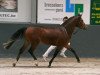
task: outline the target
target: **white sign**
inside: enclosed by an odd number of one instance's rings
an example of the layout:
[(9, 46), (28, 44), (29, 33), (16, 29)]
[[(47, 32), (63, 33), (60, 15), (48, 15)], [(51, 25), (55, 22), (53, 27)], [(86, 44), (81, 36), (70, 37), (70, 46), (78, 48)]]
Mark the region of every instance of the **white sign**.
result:
[(0, 7), (1, 5), (0, 10), (0, 22), (31, 22), (31, 0), (23, 0), (25, 1), (21, 0), (1, 0)]
[(62, 18), (66, 16), (70, 17), (74, 15), (77, 15), (79, 13), (83, 13), (83, 16), (82, 17), (86, 24), (89, 24), (90, 22), (90, 0), (38, 0), (38, 16), (37, 14), (38, 18), (37, 16), (37, 22), (40, 23), (46, 23), (50, 24), (48, 23), (53, 24), (61, 24), (62, 22)]

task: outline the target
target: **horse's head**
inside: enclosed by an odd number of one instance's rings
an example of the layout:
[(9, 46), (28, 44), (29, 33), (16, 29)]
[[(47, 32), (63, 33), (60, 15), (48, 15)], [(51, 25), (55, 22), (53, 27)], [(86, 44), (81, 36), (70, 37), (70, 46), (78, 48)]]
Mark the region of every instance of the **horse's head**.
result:
[(80, 13), (77, 17), (77, 25), (75, 25), (81, 29), (87, 29), (87, 27), (84, 22), (82, 18), (82, 15)]
[(80, 15), (74, 16), (73, 16), (67, 19), (62, 25), (63, 26), (64, 26), (67, 31), (68, 33), (69, 31), (69, 34), (73, 32), (76, 26), (77, 27), (81, 29), (87, 29), (87, 27), (84, 22), (82, 18), (82, 15), (78, 14)]

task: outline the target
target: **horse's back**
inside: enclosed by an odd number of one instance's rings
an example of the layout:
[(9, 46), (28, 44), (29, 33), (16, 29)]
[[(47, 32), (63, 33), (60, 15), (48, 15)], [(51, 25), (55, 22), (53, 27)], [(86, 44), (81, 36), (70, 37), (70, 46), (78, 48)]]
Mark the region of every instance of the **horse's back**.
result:
[(46, 26), (38, 25), (40, 26), (31, 26), (27, 27), (27, 28), (26, 32), (29, 33), (35, 33), (35, 32), (39, 33), (46, 32), (46, 33), (53, 32), (51, 33), (56, 32), (62, 31), (61, 30), (61, 26), (56, 26), (58, 25), (54, 26), (48, 26), (44, 25)]
[(62, 26), (59, 24), (53, 24), (55, 25), (47, 24), (49, 25), (45, 24), (41, 24), (35, 25), (32, 24), (28, 27), (34, 27), (47, 28), (56, 28)]

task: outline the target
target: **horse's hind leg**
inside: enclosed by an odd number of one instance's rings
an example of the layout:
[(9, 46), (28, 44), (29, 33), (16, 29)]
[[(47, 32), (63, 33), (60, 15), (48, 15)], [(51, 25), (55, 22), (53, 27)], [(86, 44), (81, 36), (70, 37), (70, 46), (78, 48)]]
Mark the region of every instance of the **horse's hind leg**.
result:
[(37, 46), (38, 46), (39, 42), (39, 40), (37, 39), (34, 40), (33, 38), (31, 41), (31, 47), (29, 51), (28, 51), (34, 59), (35, 61), (35, 65), (38, 66), (38, 63), (37, 59), (33, 53)]
[(48, 67), (50, 68), (52, 63), (54, 59), (62, 48), (63, 47), (57, 47), (52, 58), (49, 63)]
[(80, 60), (74, 49), (71, 47), (70, 46), (69, 51), (70, 51), (74, 54), (76, 58), (78, 63), (80, 63)]
[(25, 50), (29, 45), (29, 43), (25, 40), (24, 44), (20, 49), (16, 59), (16, 61), (17, 62), (13, 63), (14, 68), (16, 65), (16, 64), (18, 61), (20, 57), (20, 56)]
[[(38, 60), (37, 59), (34, 54), (32, 48), (32, 46), (28, 51), (34, 59), (34, 60)], [(38, 66), (38, 63), (35, 63), (36, 66)]]
[(30, 49), (28, 51), (30, 54), (34, 59), (34, 60), (38, 60), (37, 59), (34, 54), (32, 50), (32, 47), (30, 47)]

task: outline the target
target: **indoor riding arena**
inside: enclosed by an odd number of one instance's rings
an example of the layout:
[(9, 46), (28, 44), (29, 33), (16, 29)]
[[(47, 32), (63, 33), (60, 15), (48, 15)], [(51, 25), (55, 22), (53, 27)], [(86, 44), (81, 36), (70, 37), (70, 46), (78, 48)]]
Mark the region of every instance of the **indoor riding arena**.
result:
[(100, 75), (100, 23), (100, 0), (0, 0), (0, 75)]

